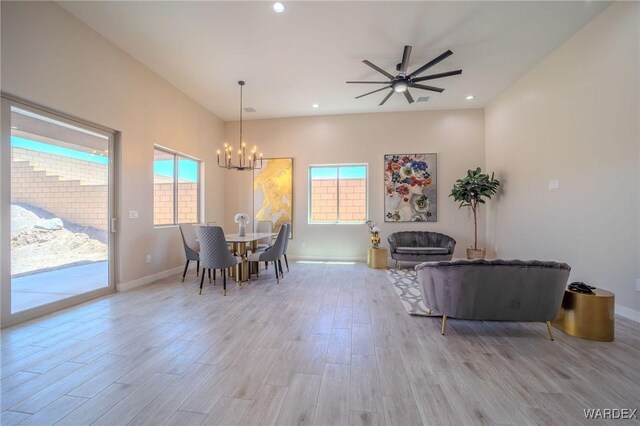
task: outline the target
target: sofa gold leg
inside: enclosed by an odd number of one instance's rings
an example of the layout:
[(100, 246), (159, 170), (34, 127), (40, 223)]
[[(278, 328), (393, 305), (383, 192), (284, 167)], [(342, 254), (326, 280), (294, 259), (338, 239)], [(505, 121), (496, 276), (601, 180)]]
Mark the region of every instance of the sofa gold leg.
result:
[(442, 323), (441, 334), (444, 335), (445, 335), (446, 325), (447, 320), (447, 316), (445, 315), (443, 315), (442, 319)]
[(396, 260), (395, 263), (395, 268), (398, 269), (399, 267), (399, 260)]
[(546, 323), (549, 336), (550, 340), (553, 341), (554, 341), (554, 336), (553, 336), (551, 323), (552, 322), (548, 321)]

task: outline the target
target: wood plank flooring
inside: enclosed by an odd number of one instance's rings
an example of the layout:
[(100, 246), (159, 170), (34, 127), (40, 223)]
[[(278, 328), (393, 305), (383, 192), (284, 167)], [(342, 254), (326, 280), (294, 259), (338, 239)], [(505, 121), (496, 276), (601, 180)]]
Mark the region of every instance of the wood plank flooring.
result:
[(542, 424), (605, 424), (584, 420), (584, 408), (640, 408), (640, 324), (617, 317), (615, 343), (599, 343), (574, 338), (556, 330), (556, 342), (549, 342), (544, 324), (449, 321), (446, 338), (440, 335), (440, 318), (411, 317), (406, 313), (382, 271), (368, 269), (364, 264), (316, 264), (294, 263), (279, 286), (268, 272), (241, 288), (231, 284), (227, 297), (223, 297), (221, 286), (207, 285), (199, 297), (196, 275), (191, 271), (183, 284), (178, 275), (129, 292), (114, 294), (1, 332), (1, 424), (118, 425), (280, 424), (287, 425)]

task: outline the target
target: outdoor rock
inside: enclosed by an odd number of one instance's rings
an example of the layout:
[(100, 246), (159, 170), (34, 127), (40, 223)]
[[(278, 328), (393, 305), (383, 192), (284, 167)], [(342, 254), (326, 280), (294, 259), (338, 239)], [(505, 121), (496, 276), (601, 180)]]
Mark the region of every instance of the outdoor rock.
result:
[[(11, 275), (33, 272), (42, 269), (56, 268), (81, 262), (92, 262), (106, 260), (108, 255), (107, 245), (82, 232), (72, 232), (63, 226), (62, 220), (58, 218), (48, 219), (41, 218), (27, 206), (11, 205), (12, 218), (11, 237)], [(69, 228), (74, 229), (72, 223)]]
[(58, 230), (63, 228), (64, 226), (63, 221), (59, 218), (54, 218), (52, 219), (44, 219), (35, 224), (35, 228), (39, 229), (50, 230)]

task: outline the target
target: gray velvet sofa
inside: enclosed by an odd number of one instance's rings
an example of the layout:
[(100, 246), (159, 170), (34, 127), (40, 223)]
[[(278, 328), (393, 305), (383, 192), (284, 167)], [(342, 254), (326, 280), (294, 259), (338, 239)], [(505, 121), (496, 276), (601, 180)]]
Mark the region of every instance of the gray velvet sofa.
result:
[(392, 233), (388, 237), (390, 257), (396, 261), (396, 267), (398, 267), (400, 261), (421, 262), (447, 260), (452, 258), (456, 243), (454, 239), (444, 234), (435, 232), (421, 231), (404, 231)]
[(425, 305), (434, 311), (443, 315), (442, 332), (444, 336), (447, 317), (471, 320), (526, 321), (546, 322), (550, 338), (553, 339), (549, 322), (558, 315), (571, 268), (568, 264), (549, 261), (490, 260), (457, 260), (455, 261), (427, 262), (416, 266), (417, 276), (422, 288)]

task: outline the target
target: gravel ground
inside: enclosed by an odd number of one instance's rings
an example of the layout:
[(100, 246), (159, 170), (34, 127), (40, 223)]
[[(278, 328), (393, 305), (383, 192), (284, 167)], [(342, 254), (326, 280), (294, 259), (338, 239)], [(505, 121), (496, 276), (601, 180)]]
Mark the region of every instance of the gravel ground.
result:
[(46, 219), (39, 216), (26, 206), (11, 205), (11, 227), (11, 275), (22, 274), (39, 270), (59, 267), (78, 262), (106, 260), (108, 255), (107, 245), (100, 241), (92, 238), (86, 233), (70, 231), (67, 227), (58, 226), (62, 222), (55, 219)]

